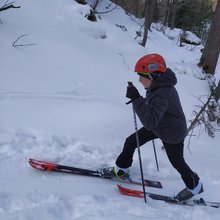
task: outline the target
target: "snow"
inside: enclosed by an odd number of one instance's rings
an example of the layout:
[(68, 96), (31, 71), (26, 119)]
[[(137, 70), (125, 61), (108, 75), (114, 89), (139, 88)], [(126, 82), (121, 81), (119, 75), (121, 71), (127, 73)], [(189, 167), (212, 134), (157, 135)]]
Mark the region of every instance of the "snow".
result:
[[(28, 220), (43, 219), (47, 220), (122, 219), (162, 219), (195, 220), (199, 219), (212, 220), (219, 220), (220, 214), (218, 209), (203, 207), (191, 207), (177, 206), (147, 199), (147, 205), (142, 199), (123, 197), (118, 191), (115, 182), (86, 177), (38, 172), (32, 169), (28, 163), (29, 157), (73, 166), (95, 169), (106, 166), (113, 166), (116, 158), (122, 148), (125, 138), (134, 131), (133, 117), (131, 106), (124, 105), (127, 100), (125, 96), (127, 81), (132, 81), (143, 95), (145, 91), (139, 83), (138, 78), (133, 72), (135, 62), (143, 55), (150, 53), (160, 53), (166, 58), (168, 66), (175, 71), (178, 79), (177, 87), (188, 122), (193, 118), (192, 113), (199, 101), (197, 97), (209, 94), (208, 84), (201, 71), (196, 65), (201, 55), (199, 46), (190, 49), (186, 47), (178, 47), (177, 39), (170, 39), (154, 28), (150, 31), (146, 49), (137, 44), (140, 39), (134, 40), (141, 21), (125, 14), (123, 10), (118, 7), (110, 13), (102, 14), (100, 19), (96, 22), (90, 22), (85, 17), (91, 8), (87, 5), (79, 5), (75, 1), (65, 0), (24, 1), (20, 0), (13, 3), (22, 7), (18, 9), (11, 9), (1, 13), (0, 56), (0, 171), (0, 219), (11, 220)], [(190, 143), (190, 150), (185, 146), (185, 157), (190, 166), (198, 172), (204, 185), (205, 191), (202, 195), (204, 199), (212, 201), (219, 201), (220, 181), (220, 174), (218, 170), (218, 164), (220, 152), (218, 145), (220, 141), (219, 132), (212, 140), (207, 134), (196, 129)], [(158, 139), (156, 143), (160, 169), (157, 173), (151, 142), (141, 149), (145, 178), (160, 180), (163, 184), (164, 189), (147, 188), (148, 191), (173, 195), (184, 187), (180, 177), (171, 166), (164, 152), (161, 148), (161, 143)], [(136, 153), (131, 171), (132, 175), (140, 176), (138, 158)], [(18, 41), (19, 44), (36, 44), (31, 46), (12, 47), (13, 42), (23, 34), (27, 34)], [(104, 11), (109, 2), (103, 0), (97, 11)], [(219, 62), (216, 74), (216, 79), (220, 78)], [(125, 25), (127, 32), (115, 25)], [(172, 34), (177, 36), (178, 30)], [(142, 189), (137, 186), (129, 186), (136, 188)]]

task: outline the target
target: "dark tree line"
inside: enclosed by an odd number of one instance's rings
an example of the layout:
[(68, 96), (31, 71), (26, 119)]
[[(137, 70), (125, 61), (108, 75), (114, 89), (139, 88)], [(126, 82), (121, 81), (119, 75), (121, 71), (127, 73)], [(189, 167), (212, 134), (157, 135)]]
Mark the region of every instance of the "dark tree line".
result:
[(175, 27), (194, 32), (200, 37), (202, 36), (204, 30), (207, 30), (206, 24), (212, 19), (213, 13), (213, 5), (212, 1), (206, 0), (111, 0), (122, 7), (128, 12), (136, 16), (137, 17), (141, 18), (145, 17), (145, 13), (149, 14), (150, 22), (161, 22), (165, 26), (171, 27), (171, 29)]
[(141, 43), (142, 47), (146, 45), (148, 36), (148, 32), (150, 29), (152, 22), (159, 22), (163, 24), (163, 25), (172, 29), (175, 28), (180, 28), (184, 31), (191, 31), (201, 38), (205, 46), (202, 56), (198, 65), (207, 73), (214, 75), (219, 56), (220, 46), (220, 0), (217, 1), (216, 9), (214, 9), (213, 1), (209, 0), (111, 0), (122, 7), (128, 12), (140, 18), (144, 18), (145, 22), (144, 24), (143, 39)]

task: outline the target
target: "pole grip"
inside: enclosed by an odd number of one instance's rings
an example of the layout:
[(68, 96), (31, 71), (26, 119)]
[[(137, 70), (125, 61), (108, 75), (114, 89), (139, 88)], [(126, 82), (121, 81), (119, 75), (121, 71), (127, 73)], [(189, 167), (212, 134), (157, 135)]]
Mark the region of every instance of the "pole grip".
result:
[[(133, 83), (131, 81), (128, 81), (128, 87), (131, 86), (129, 87), (133, 86)], [(126, 102), (126, 106), (127, 105), (133, 102), (131, 101), (133, 100), (128, 100), (130, 101)]]

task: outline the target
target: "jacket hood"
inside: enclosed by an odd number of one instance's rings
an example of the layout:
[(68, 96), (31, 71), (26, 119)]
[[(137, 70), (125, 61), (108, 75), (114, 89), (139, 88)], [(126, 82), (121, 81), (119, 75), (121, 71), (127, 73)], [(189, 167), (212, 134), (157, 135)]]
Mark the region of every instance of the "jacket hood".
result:
[(155, 81), (152, 81), (152, 83), (149, 89), (148, 90), (148, 91), (152, 91), (152, 90), (162, 87), (172, 87), (176, 85), (177, 81), (177, 79), (174, 72), (171, 69), (167, 68), (166, 72), (161, 74)]

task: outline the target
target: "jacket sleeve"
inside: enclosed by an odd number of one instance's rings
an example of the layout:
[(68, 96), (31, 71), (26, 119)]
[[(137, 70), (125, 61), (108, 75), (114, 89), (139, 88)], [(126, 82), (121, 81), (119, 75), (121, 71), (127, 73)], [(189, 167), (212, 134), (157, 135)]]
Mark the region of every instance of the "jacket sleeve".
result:
[(140, 120), (143, 125), (147, 130), (151, 130), (157, 127), (164, 115), (168, 107), (168, 98), (166, 93), (161, 92), (152, 96), (150, 100), (150, 104), (145, 101), (147, 100), (142, 97), (140, 97), (132, 102), (134, 107), (134, 109), (138, 116)]

